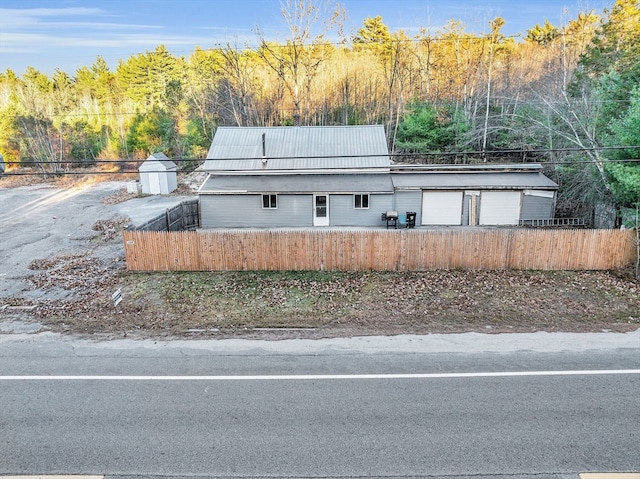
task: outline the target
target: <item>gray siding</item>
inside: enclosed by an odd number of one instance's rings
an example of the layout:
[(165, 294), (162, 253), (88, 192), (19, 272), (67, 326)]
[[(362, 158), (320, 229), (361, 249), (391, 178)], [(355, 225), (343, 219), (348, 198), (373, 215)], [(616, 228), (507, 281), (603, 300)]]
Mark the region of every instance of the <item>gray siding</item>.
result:
[(369, 195), (369, 209), (358, 209), (354, 208), (354, 199), (352, 194), (338, 195), (330, 195), (330, 208), (329, 213), (331, 226), (381, 226), (381, 213), (392, 209), (393, 195), (373, 194)]
[[(519, 171), (510, 171), (494, 172), (488, 171), (480, 172), (469, 169), (465, 171), (447, 172), (434, 170), (427, 172), (406, 173), (393, 171), (391, 175), (395, 189), (402, 189), (419, 188), (425, 190), (443, 189), (447, 190), (488, 189), (511, 189), (515, 190), (534, 189), (556, 189), (558, 185), (540, 172), (534, 170), (525, 172)], [(502, 166), (503, 169), (511, 167)], [(472, 168), (471, 164), (466, 166)]]
[[(262, 209), (262, 198), (260, 194), (226, 195), (200, 195), (201, 209), (201, 224), (202, 228), (231, 227), (255, 227), (259, 228), (278, 227), (313, 227), (313, 194), (278, 194), (278, 209)], [(355, 209), (353, 203), (353, 194), (330, 194), (329, 213), (330, 225), (340, 227), (358, 226), (369, 227), (382, 226), (381, 213), (392, 209), (403, 215), (410, 210), (417, 213), (416, 224), (421, 225), (422, 190), (404, 191), (389, 194), (369, 194), (369, 209)], [(523, 194), (522, 199), (520, 219), (542, 219), (553, 218), (555, 198)], [(462, 225), (469, 225), (469, 206), (470, 196), (464, 195), (462, 218)], [(478, 197), (478, 209), (482, 206)]]
[(202, 217), (200, 225), (204, 228), (227, 227), (299, 227), (312, 226), (312, 195), (278, 195), (278, 207), (274, 209), (262, 209), (262, 195), (200, 195)]
[(411, 191), (397, 191), (395, 195), (394, 206), (391, 210), (396, 210), (400, 214), (406, 214), (406, 212), (417, 212), (416, 221), (417, 226), (421, 224), (422, 194), (422, 190), (413, 190)]
[(522, 199), (520, 219), (548, 219), (553, 218), (555, 213), (554, 208), (555, 203), (554, 198), (549, 198), (524, 194)]

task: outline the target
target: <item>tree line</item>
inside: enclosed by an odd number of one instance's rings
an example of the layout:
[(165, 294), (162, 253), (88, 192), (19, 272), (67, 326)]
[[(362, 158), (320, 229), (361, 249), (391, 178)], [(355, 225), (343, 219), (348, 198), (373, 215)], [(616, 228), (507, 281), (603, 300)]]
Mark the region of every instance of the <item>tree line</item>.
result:
[(640, 6), (636, 0), (618, 0), (602, 12), (582, 12), (559, 27), (547, 21), (532, 26), (522, 39), (503, 35), (504, 19), (497, 17), (489, 22), (486, 34), (471, 34), (461, 22), (453, 20), (434, 34), (425, 30), (411, 37), (402, 31), (390, 31), (381, 17), (366, 18), (354, 37), (328, 42), (330, 35), (343, 30), (344, 10), (339, 3), (324, 10), (318, 0), (287, 0), (280, 11), (289, 29), (288, 39), (274, 42), (256, 30), (258, 47), (232, 44), (210, 49), (197, 48), (187, 58), (174, 56), (163, 45), (120, 61), (113, 71), (100, 55), (92, 65), (81, 67), (72, 75), (58, 69), (49, 76), (29, 66), (21, 76), (10, 70), (0, 73), (0, 149), (8, 166), (23, 165), (50, 173), (118, 159), (142, 159), (159, 150), (187, 167), (205, 156), (217, 126), (331, 125), (384, 124), (394, 161), (415, 163), (542, 162), (547, 173), (560, 184), (559, 215), (581, 215), (603, 202), (623, 210), (640, 203)]

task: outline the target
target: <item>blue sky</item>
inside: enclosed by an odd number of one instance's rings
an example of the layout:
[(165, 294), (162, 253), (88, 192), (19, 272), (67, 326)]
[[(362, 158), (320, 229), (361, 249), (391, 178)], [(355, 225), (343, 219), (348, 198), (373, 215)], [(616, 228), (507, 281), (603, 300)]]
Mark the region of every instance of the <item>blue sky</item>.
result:
[[(175, 55), (188, 57), (195, 47), (210, 48), (230, 43), (240, 46), (257, 45), (256, 27), (269, 39), (286, 40), (286, 27), (280, 12), (280, 5), (287, 0), (0, 0), (0, 73), (10, 68), (20, 76), (28, 65), (50, 75), (56, 67), (72, 75), (80, 66), (89, 66), (101, 55), (114, 69), (119, 59), (126, 59), (132, 55), (149, 51), (162, 44)], [(579, 11), (600, 11), (613, 5), (614, 0), (539, 0), (531, 1), (509, 0), (340, 0), (347, 12), (345, 33), (349, 36), (362, 26), (365, 18), (380, 15), (391, 31), (403, 30), (411, 36), (423, 28), (436, 33), (450, 18), (462, 21), (470, 32), (480, 33), (488, 31), (488, 21), (497, 16), (504, 17), (506, 24), (502, 31), (507, 35), (526, 34), (526, 30), (547, 20), (557, 27), (576, 17)], [(336, 0), (315, 0), (318, 5), (334, 4)]]

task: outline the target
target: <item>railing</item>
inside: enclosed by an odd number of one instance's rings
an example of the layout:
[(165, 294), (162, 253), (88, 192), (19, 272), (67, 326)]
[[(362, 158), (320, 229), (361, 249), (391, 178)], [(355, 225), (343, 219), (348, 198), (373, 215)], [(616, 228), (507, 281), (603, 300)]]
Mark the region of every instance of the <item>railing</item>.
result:
[(570, 228), (586, 228), (590, 226), (590, 222), (583, 218), (551, 218), (549, 219), (521, 219), (519, 223), (520, 226), (529, 227), (547, 227)]

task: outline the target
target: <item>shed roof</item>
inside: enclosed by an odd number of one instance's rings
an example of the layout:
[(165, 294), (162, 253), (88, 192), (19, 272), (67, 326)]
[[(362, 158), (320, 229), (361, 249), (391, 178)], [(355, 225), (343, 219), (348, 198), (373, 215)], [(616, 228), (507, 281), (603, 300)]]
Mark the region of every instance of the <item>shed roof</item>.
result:
[(139, 167), (139, 171), (144, 172), (154, 172), (173, 171), (177, 170), (177, 165), (172, 161), (168, 157), (162, 153), (154, 153), (145, 160)]
[(291, 174), (289, 175), (250, 175), (236, 176), (230, 175), (210, 176), (201, 187), (199, 191), (202, 194), (265, 193), (309, 194), (314, 192), (331, 193), (393, 193), (393, 187), (390, 174), (321, 174), (299, 175)]
[(473, 188), (484, 189), (488, 188), (497, 189), (513, 188), (520, 189), (537, 189), (556, 190), (558, 185), (540, 172), (489, 172), (485, 171), (451, 172), (442, 172), (432, 171), (421, 173), (409, 173), (395, 172), (391, 174), (392, 180), (396, 189), (449, 189)]
[(247, 127), (218, 127), (204, 165), (204, 170), (213, 171), (241, 171), (335, 169), (389, 168), (391, 164), (383, 125), (359, 125), (357, 126), (331, 126)]

